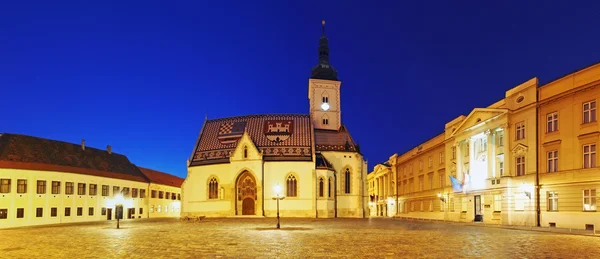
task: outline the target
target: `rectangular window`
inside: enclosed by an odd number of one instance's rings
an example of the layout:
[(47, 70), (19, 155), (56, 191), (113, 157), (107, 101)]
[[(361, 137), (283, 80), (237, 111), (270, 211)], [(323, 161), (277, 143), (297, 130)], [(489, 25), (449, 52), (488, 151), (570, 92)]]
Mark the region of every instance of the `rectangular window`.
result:
[(144, 189), (140, 189), (139, 193), (140, 191), (140, 198), (146, 198), (146, 190)]
[(163, 191), (159, 191), (159, 199), (163, 199), (164, 197), (164, 192)]
[(433, 160), (431, 156), (429, 156), (428, 161), (428, 167), (431, 168), (433, 164)]
[(584, 145), (583, 148), (583, 162), (584, 168), (591, 168), (596, 167), (596, 145), (594, 144), (590, 144), (588, 145)]
[(520, 176), (525, 175), (525, 157), (523, 156), (519, 156), (521, 157), (516, 157), (516, 176)]
[(423, 191), (424, 189), (424, 181), (423, 176), (420, 176), (419, 179), (419, 191)]
[(500, 176), (504, 176), (504, 162), (502, 161), (500, 162), (499, 163), (499, 168)]
[(428, 175), (429, 187), (430, 190), (434, 189), (433, 188), (433, 173), (432, 173)]
[(444, 152), (440, 152), (439, 155), (439, 164), (443, 164), (444, 162)]
[(97, 194), (97, 184), (90, 184), (89, 187), (89, 195), (94, 196), (98, 195)]
[(558, 170), (558, 151), (556, 150), (551, 151), (547, 152), (547, 172), (557, 172)]
[(170, 195), (170, 193), (168, 192), (166, 192), (165, 197), (165, 199), (169, 199)]
[(500, 194), (496, 194), (492, 197), (494, 197), (494, 201), (493, 206), (494, 212), (499, 212), (503, 209), (501, 209), (502, 203), (501, 205), (502, 197)]
[(516, 140), (520, 140), (525, 138), (525, 127), (524, 122), (518, 122), (520, 123), (516, 123)]
[(171, 199), (174, 200), (176, 200), (176, 193), (172, 193), (171, 195)]
[(499, 133), (498, 136), (498, 147), (502, 147), (504, 143), (503, 133)]
[(83, 208), (82, 207), (78, 207), (77, 210), (77, 216), (82, 216), (83, 212)]
[(140, 215), (143, 214), (143, 208), (139, 208), (139, 213)]
[(37, 183), (37, 194), (45, 194), (46, 192), (46, 181), (44, 180), (38, 180)]
[(17, 182), (17, 193), (26, 193), (27, 191), (27, 180), (25, 179), (18, 179)]
[(583, 122), (584, 124), (587, 123), (595, 122), (596, 120), (596, 103), (595, 101), (591, 101), (583, 104)]
[(547, 192), (547, 210), (550, 211), (558, 211), (558, 196), (557, 192)]
[(89, 216), (93, 216), (94, 214), (94, 208), (93, 207), (89, 207), (89, 208), (88, 212)]
[(85, 195), (86, 191), (86, 184), (84, 183), (78, 183), (78, 195)]
[(11, 185), (11, 179), (0, 179), (0, 193), (10, 193)]
[(36, 208), (36, 217), (43, 217), (43, 208)]
[(109, 196), (109, 186), (107, 185), (102, 185), (102, 196)]
[(439, 176), (440, 180), (439, 178), (440, 184), (440, 188), (443, 188), (445, 185), (445, 175), (444, 173), (440, 173)]
[(583, 210), (586, 211), (596, 211), (596, 190), (594, 189), (585, 189), (587, 190), (583, 190)]
[(17, 218), (24, 218), (24, 208), (17, 208)]
[(107, 214), (107, 208), (106, 207), (102, 207), (101, 210), (101, 215), (104, 216)]
[(128, 187), (123, 187), (122, 192), (122, 193), (124, 197), (128, 197), (130, 194), (130, 188)]
[(70, 195), (72, 195), (74, 192), (74, 183), (72, 182), (66, 182), (65, 185), (65, 194)]
[(554, 132), (558, 130), (558, 113), (556, 112), (551, 113), (547, 114), (547, 133)]
[(69, 217), (71, 213), (71, 209), (70, 207), (66, 207), (65, 210), (64, 216)]
[(8, 209), (0, 209), (0, 219), (7, 219), (8, 217)]
[(136, 188), (132, 188), (132, 198), (137, 198), (138, 196), (138, 189)]
[(118, 186), (113, 186), (113, 196), (116, 196), (120, 191), (120, 187)]
[(60, 181), (52, 181), (52, 194), (60, 194)]
[(461, 212), (467, 212), (468, 204), (468, 199), (467, 197), (463, 197), (461, 200)]
[(51, 208), (51, 215), (49, 216), (53, 217), (57, 217), (57, 209), (58, 208), (55, 207)]
[(155, 190), (151, 190), (151, 198), (156, 198), (157, 196), (157, 191)]

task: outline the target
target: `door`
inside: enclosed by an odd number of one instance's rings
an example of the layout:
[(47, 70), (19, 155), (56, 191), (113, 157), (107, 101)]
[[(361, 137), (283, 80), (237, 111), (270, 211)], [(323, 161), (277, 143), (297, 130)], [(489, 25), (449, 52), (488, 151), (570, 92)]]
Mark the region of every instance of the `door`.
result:
[(250, 198), (245, 198), (242, 203), (242, 215), (255, 215), (255, 214), (254, 207), (255, 209), (254, 199)]
[(111, 220), (112, 218), (112, 208), (107, 208), (107, 220)]
[(134, 211), (134, 208), (129, 208), (128, 211), (128, 217), (126, 218), (131, 219), (134, 217), (132, 215)]
[(482, 222), (483, 220), (483, 213), (481, 205), (481, 197), (480, 195), (476, 195), (475, 197), (474, 195), (475, 203), (474, 201), (475, 210), (474, 208), (475, 214), (474, 222)]

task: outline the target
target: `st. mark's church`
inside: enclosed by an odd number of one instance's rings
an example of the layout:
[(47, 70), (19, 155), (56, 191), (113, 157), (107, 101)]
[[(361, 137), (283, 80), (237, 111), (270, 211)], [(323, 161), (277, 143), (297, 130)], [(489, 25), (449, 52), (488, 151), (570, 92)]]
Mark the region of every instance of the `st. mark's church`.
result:
[(280, 216), (285, 217), (311, 217), (322, 218), (345, 217), (365, 217), (367, 205), (366, 181), (367, 164), (359, 149), (341, 120), (340, 82), (337, 72), (329, 62), (329, 49), (323, 21), (323, 33), (319, 41), (319, 64), (313, 68), (308, 84), (309, 114), (262, 114), (206, 120), (203, 125), (193, 151), (188, 161), (188, 175), (182, 187), (182, 216), (196, 216), (219, 217), (247, 215), (275, 217), (277, 208), (275, 186), (279, 186), (284, 199), (280, 201)]

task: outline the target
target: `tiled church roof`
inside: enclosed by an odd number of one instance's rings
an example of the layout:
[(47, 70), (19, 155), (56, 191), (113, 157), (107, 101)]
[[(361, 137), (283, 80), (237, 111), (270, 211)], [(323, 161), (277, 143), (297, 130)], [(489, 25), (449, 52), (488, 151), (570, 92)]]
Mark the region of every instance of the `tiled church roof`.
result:
[(312, 161), (312, 142), (311, 123), (309, 115), (287, 114), (267, 114), (265, 115), (254, 115), (224, 118), (206, 121), (201, 133), (191, 161), (189, 166), (218, 163), (224, 163), (228, 162), (232, 151), (236, 148), (237, 142), (244, 132), (248, 132), (248, 134), (258, 149), (262, 151), (264, 160), (291, 160)]
[(143, 174), (148, 178), (151, 183), (155, 183), (165, 185), (181, 188), (182, 183), (185, 180), (176, 176), (161, 172), (154, 170), (141, 167), (138, 167)]
[(145, 182), (149, 182), (146, 178), (135, 165), (130, 162), (126, 156), (114, 152), (109, 154), (107, 151), (89, 147), (85, 147), (84, 151), (80, 145), (59, 141), (23, 135), (13, 134), (2, 134), (0, 137), (0, 168), (6, 168), (48, 171), (67, 172), (136, 181)]
[(339, 131), (329, 130), (315, 129), (315, 149), (318, 151), (341, 151), (360, 152), (357, 147), (356, 143), (355, 143), (344, 125), (342, 125)]

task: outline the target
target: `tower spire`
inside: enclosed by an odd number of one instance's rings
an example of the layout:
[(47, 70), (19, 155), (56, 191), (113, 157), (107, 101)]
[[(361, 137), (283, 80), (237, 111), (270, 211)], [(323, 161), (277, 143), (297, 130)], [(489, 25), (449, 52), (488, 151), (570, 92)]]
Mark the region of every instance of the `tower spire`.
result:
[(319, 40), (319, 45), (318, 50), (319, 56), (319, 61), (318, 65), (313, 68), (311, 78), (319, 79), (332, 80), (337, 81), (337, 71), (330, 65), (329, 60), (329, 52), (328, 39), (325, 34), (325, 20), (322, 20), (322, 35)]

